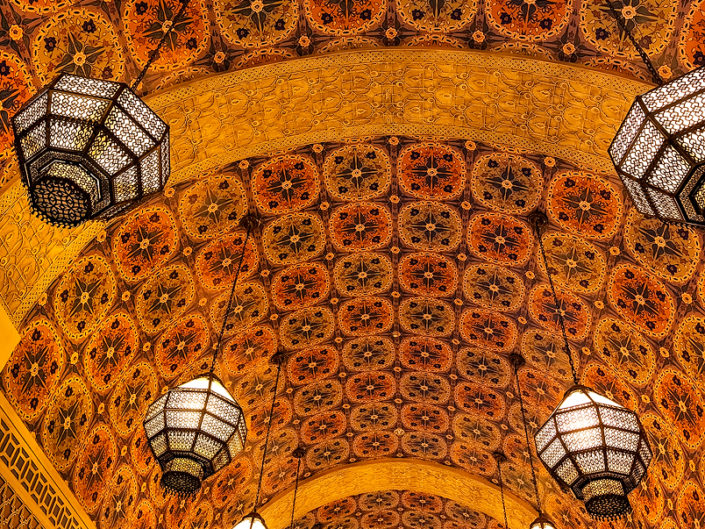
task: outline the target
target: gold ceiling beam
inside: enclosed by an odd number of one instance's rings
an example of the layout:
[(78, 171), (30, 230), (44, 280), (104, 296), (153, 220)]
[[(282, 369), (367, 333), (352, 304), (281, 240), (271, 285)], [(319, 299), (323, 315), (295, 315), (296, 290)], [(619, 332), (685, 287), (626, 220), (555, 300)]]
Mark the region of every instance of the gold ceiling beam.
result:
[[(339, 466), (317, 474), (313, 477), (300, 482), (296, 498), (295, 519), (324, 505), (350, 496), (387, 490), (410, 491), (435, 495), (452, 500), (471, 509), (485, 514), (497, 520), (504, 521), (499, 487), (479, 476), (470, 474), (463, 470), (434, 462), (415, 459), (385, 458)], [(260, 511), (270, 529), (286, 529), (290, 523), (293, 486), (270, 500)], [(537, 516), (536, 511), (525, 501), (505, 490), (505, 497), (509, 529), (526, 529)]]
[[(172, 170), (171, 185), (212, 173), (224, 165), (253, 155), (265, 155), (314, 143), (343, 141), (366, 136), (403, 135), (472, 139), (505, 148), (522, 149), (568, 160), (586, 169), (603, 172), (612, 170), (606, 149), (635, 95), (647, 91), (651, 86), (621, 76), (580, 66), (490, 52), (401, 48), (354, 50), (281, 62), (234, 72), (216, 74), (178, 85), (146, 98), (147, 103), (171, 126)], [(30, 214), (18, 181), (0, 199), (0, 302), (17, 325), (53, 281), (103, 227), (98, 222), (73, 230), (58, 230), (41, 223)]]

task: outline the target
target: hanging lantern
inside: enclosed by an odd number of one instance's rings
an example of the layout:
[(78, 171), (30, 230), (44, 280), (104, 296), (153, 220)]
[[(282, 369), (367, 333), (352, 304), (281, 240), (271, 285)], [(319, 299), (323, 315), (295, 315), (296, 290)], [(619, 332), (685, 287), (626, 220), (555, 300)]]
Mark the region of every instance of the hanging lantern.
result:
[(195, 379), (170, 390), (149, 406), (144, 425), (150, 446), (163, 471), (162, 484), (168, 491), (180, 494), (193, 494), (199, 489), (202, 481), (225, 466), (243, 449), (246, 438), (245, 419), (241, 408), (216, 377), (212, 373)]
[(644, 431), (636, 414), (613, 401), (583, 386), (576, 385), (567, 392), (563, 400), (547, 421), (535, 435), (535, 444), (539, 457), (553, 477), (561, 484), (569, 487), (577, 498), (584, 501), (587, 511), (596, 519), (617, 519), (630, 512), (631, 508), (627, 496), (641, 481), (652, 458), (652, 453)]
[(541, 514), (530, 524), (530, 529), (556, 529), (556, 526), (549, 518), (542, 514)]
[(705, 226), (705, 67), (701, 67), (637, 97), (609, 149), (609, 153), (620, 177), (640, 212), (667, 221), (682, 221)]
[(23, 183), (28, 190), (31, 208), (44, 220), (59, 226), (76, 226), (89, 219), (99, 218), (108, 219), (145, 196), (163, 190), (170, 173), (169, 146), (169, 128), (126, 84), (63, 74), (26, 104), (12, 119), (17, 154)]
[(253, 512), (244, 517), (239, 523), (235, 525), (233, 529), (267, 529), (267, 527), (264, 520), (257, 512), (253, 511)]

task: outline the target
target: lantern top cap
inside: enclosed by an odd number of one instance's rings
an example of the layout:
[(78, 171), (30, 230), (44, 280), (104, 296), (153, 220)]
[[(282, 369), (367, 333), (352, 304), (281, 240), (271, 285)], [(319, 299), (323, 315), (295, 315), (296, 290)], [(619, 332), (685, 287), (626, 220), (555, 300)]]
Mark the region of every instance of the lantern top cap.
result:
[(235, 402), (233, 398), (225, 388), (221, 381), (213, 374), (203, 374), (177, 387), (182, 389), (197, 390), (206, 390), (210, 389), (219, 396), (229, 401)]
[(623, 408), (623, 406), (612, 400), (596, 392), (591, 388), (581, 385), (574, 385), (566, 391), (564, 398), (559, 407), (562, 409), (570, 407), (587, 405), (591, 404), (600, 405), (605, 405), (619, 408)]

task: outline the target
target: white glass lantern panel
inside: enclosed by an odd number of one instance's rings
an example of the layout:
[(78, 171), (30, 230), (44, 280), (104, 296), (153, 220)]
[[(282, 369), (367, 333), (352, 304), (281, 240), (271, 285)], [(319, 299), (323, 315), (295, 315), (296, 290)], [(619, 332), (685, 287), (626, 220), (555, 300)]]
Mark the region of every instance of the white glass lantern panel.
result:
[(651, 122), (647, 121), (636, 140), (621, 164), (621, 170), (636, 179), (641, 179), (657, 154), (664, 142), (664, 138), (661, 134)]
[(561, 437), (567, 449), (570, 453), (601, 447), (602, 445), (602, 436), (600, 428), (591, 428), (591, 429), (563, 434)]
[(116, 137), (134, 153), (138, 156), (142, 156), (146, 152), (155, 146), (156, 144), (130, 117), (119, 109), (116, 105), (111, 110), (106, 119), (105, 124), (106, 128), (112, 132)]
[(570, 459), (566, 459), (555, 471), (559, 478), (565, 482), (569, 487), (573, 484), (579, 475), (574, 465)]
[(555, 467), (566, 454), (565, 450), (559, 439), (555, 439), (540, 455), (540, 457), (545, 464), (551, 468)]
[(110, 99), (99, 99), (67, 92), (53, 91), (51, 99), (50, 113), (73, 119), (94, 122), (100, 121), (112, 103)]
[(601, 449), (589, 452), (581, 453), (575, 455), (576, 461), (581, 471), (586, 474), (590, 474), (602, 472), (606, 471), (605, 464), (604, 453)]
[(203, 420), (201, 430), (219, 439), (225, 443), (231, 435), (235, 432), (235, 427), (230, 425), (207, 413), (203, 416)]
[(585, 393), (581, 390), (571, 392), (560, 405), (559, 408), (561, 410), (578, 406), (587, 405), (592, 403)]
[[(696, 163), (700, 163), (705, 162), (705, 126), (701, 128), (684, 135), (675, 140), (692, 156)], [(702, 119), (705, 121), (705, 114)]]
[(234, 403), (235, 401), (233, 397), (229, 393), (226, 389), (218, 380), (214, 379), (211, 385), (211, 390), (216, 394), (226, 400)]
[(186, 432), (169, 430), (167, 433), (168, 437), (169, 447), (172, 451), (191, 451), (195, 438), (196, 432)]
[(653, 216), (654, 212), (650, 205), (646, 196), (644, 193), (642, 188), (638, 182), (627, 177), (622, 176), (622, 181), (627, 189), (638, 211), (647, 215)]
[(141, 160), (141, 165), (142, 185), (145, 193), (151, 193), (157, 191), (160, 186), (160, 179), (159, 172), (160, 166), (158, 154), (159, 154), (156, 149)]
[(559, 432), (563, 433), (599, 426), (600, 422), (597, 412), (596, 406), (593, 405), (580, 408), (571, 408), (564, 410), (560, 410), (556, 415), (556, 420)]
[(33, 127), (21, 140), (22, 152), (27, 159), (35, 155), (46, 146), (46, 121), (42, 121)]
[(159, 457), (164, 454), (167, 450), (166, 434), (162, 433), (157, 436), (149, 440), (149, 442), (156, 456)]
[(670, 193), (676, 193), (678, 189), (687, 176), (690, 170), (690, 164), (670, 145), (665, 147), (656, 165), (652, 170), (648, 179), (648, 183), (654, 186), (662, 189)]
[(234, 402), (224, 400), (211, 394), (208, 400), (207, 412), (229, 423), (236, 424), (241, 419), (242, 413), (240, 409), (236, 406)]
[(185, 391), (187, 390), (180, 391), (179, 389), (172, 391), (167, 406), (169, 409), (175, 409), (202, 410), (205, 405), (207, 393), (198, 391)]
[(160, 147), (161, 157), (162, 172), (161, 170), (161, 181), (163, 187), (165, 185), (170, 174), (169, 141), (169, 135), (168, 132)]
[(650, 464), (652, 457), (652, 453), (645, 440), (641, 438), (641, 444), (639, 448), (639, 454), (644, 464), (648, 466)]
[(168, 428), (185, 429), (198, 429), (202, 416), (202, 412), (196, 411), (172, 410), (167, 409), (166, 414), (166, 424)]
[(112, 140), (103, 132), (100, 132), (95, 138), (88, 151), (91, 158), (103, 169), (109, 174), (112, 175), (125, 168), (131, 160), (130, 155)]
[(632, 431), (635, 432), (639, 432), (640, 428), (639, 423), (635, 414), (624, 408), (619, 409), (604, 407), (600, 407), (600, 415), (605, 425)]
[(535, 441), (536, 447), (539, 452), (543, 450), (556, 436), (556, 430), (554, 421), (552, 416), (548, 421), (535, 435)]
[(150, 134), (157, 139), (161, 138), (166, 129), (166, 124), (138, 97), (131, 90), (124, 90), (117, 99), (118, 102), (129, 115), (133, 118)]
[(165, 428), (164, 413), (160, 413), (148, 421), (144, 423), (146, 435), (151, 438)]
[(48, 98), (48, 91), (37, 98), (34, 102), (21, 112), (16, 115), (14, 119), (18, 134), (19, 133), (23, 132), (28, 128), (33, 125), (36, 121), (45, 116), (47, 112)]
[(163, 411), (170, 393), (165, 393), (149, 406), (146, 416), (146, 420), (149, 420), (157, 414)]
[(653, 112), (699, 91), (705, 89), (705, 68), (699, 68), (648, 92), (641, 97), (649, 110)]
[(228, 448), (231, 458), (235, 457), (243, 450), (244, 446), (244, 439), (240, 435), (236, 434), (229, 439), (228, 444)]
[(652, 200), (658, 214), (665, 218), (679, 220), (683, 218), (682, 214), (674, 198), (659, 191), (652, 188), (647, 188), (647, 192)]
[(630, 474), (634, 460), (633, 454), (611, 450), (607, 450), (608, 471), (614, 472), (626, 475)]
[(138, 181), (138, 172), (136, 166), (133, 166), (117, 175), (113, 180), (113, 190), (116, 202), (123, 202), (137, 197), (139, 192)]
[(705, 93), (701, 93), (664, 110), (654, 115), (656, 119), (669, 134), (677, 134), (697, 124), (702, 122), (705, 115)]
[(223, 445), (209, 437), (199, 433), (194, 449), (195, 453), (209, 460), (213, 459)]
[(114, 82), (78, 76), (68, 74), (64, 74), (57, 82), (55, 86), (56, 89), (69, 91), (97, 97), (112, 98), (117, 92), (120, 86), (119, 84)]
[(629, 146), (632, 143), (646, 118), (646, 116), (640, 106), (634, 103), (631, 108), (620, 128), (615, 139), (610, 147), (609, 152), (616, 164), (620, 163)]
[(231, 461), (227, 447), (223, 447), (218, 453), (212, 461), (213, 468), (216, 472), (222, 468), (226, 465)]
[(178, 387), (191, 390), (200, 390), (207, 391), (209, 387), (209, 377), (200, 377), (195, 379), (194, 379), (183, 384)]
[(248, 515), (241, 521), (235, 525), (233, 529), (267, 529), (263, 519), (256, 515)]
[(83, 151), (93, 132), (93, 126), (87, 123), (71, 121), (53, 117), (50, 121), (50, 143), (51, 147), (65, 149), (75, 151)]
[(646, 472), (646, 467), (642, 465), (638, 459), (635, 463), (634, 468), (632, 472), (632, 478), (636, 484), (642, 479)]

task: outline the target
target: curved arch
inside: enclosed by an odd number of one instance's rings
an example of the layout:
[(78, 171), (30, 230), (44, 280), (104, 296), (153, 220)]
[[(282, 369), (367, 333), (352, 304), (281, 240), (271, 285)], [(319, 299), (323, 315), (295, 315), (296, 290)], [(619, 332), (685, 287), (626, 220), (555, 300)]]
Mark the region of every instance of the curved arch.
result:
[[(422, 460), (385, 458), (376, 460), (354, 463), (331, 469), (300, 482), (296, 502), (295, 517), (299, 517), (324, 505), (349, 496), (385, 490), (405, 490), (433, 494), (451, 500), (499, 520), (504, 520), (499, 487), (483, 478), (460, 469)], [(260, 511), (270, 529), (285, 529), (290, 522), (293, 487), (288, 488), (270, 500)], [(505, 490), (509, 529), (525, 529), (537, 516), (535, 509), (522, 499)]]
[[(606, 149), (635, 95), (650, 89), (649, 85), (606, 72), (577, 65), (553, 63), (539, 59), (468, 50), (391, 48), (361, 51), (355, 50), (299, 59), (200, 78), (147, 97), (147, 101), (171, 127), (172, 171), (170, 185), (196, 178), (240, 159), (327, 141), (340, 141), (372, 135), (402, 134), (443, 138), (464, 138), (565, 159), (584, 168), (602, 172), (613, 170)], [(17, 180), (0, 198), (0, 233), (11, 234), (11, 248), (5, 255), (0, 247), (0, 305), (17, 325), (47, 287), (102, 229), (102, 223), (93, 222), (74, 230), (54, 229), (32, 216), (20, 184)]]

